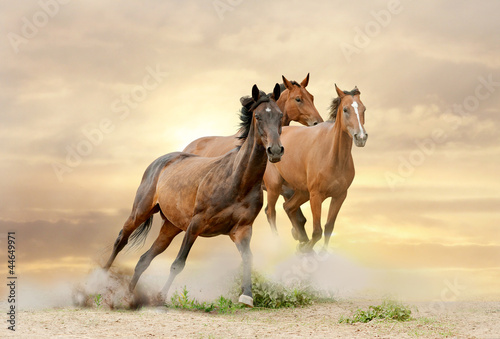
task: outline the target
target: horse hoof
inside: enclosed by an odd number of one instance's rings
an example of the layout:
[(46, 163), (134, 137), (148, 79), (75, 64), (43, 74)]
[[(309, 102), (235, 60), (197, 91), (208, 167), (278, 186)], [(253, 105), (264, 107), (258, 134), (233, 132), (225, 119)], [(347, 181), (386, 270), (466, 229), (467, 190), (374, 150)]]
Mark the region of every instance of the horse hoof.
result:
[(302, 242), (297, 245), (297, 252), (301, 254), (308, 255), (316, 254), (315, 253), (315, 252), (307, 242)]
[(253, 308), (253, 298), (249, 296), (245, 295), (240, 295), (239, 300), (239, 302), (247, 306), (248, 307)]

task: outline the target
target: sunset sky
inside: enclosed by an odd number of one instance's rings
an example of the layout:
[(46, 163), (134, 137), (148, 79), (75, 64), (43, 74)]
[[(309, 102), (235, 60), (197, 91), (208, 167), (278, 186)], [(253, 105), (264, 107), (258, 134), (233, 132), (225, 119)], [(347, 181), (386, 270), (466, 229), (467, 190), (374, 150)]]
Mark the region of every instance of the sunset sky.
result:
[[(391, 283), (409, 296), (428, 286), (426, 298), (439, 299), (446, 282), (459, 279), (464, 291), (461, 297), (499, 297), (500, 257), (500, 49), (500, 2), (432, 1), (234, 1), (64, 1), (1, 2), (0, 79), (0, 250), (6, 252), (5, 235), (9, 231), (16, 231), (19, 275), (27, 281), (49, 282), (84, 276), (101, 256), (106, 257), (131, 208), (135, 192), (146, 167), (159, 155), (183, 149), (189, 142), (201, 136), (234, 134), (238, 125), (239, 97), (250, 94), (253, 83), (269, 93), (282, 75), (299, 82), (310, 72), (309, 90), (314, 96), (317, 109), (326, 120), (328, 107), (335, 96), (334, 84), (347, 91), (357, 86), (367, 110), (365, 127), (370, 136), (365, 147), (352, 149), (357, 174), (338, 218), (329, 251), (372, 273), (373, 285)], [(280, 199), (278, 203), (278, 229), (282, 240), (281, 253), (272, 252), (275, 242), (262, 212), (254, 225), (252, 244), (257, 266), (267, 269), (293, 255), (296, 247)], [(237, 266), (240, 257), (228, 237), (222, 237), (195, 242), (185, 270), (197, 271), (211, 255), (233, 257)], [(182, 241), (180, 236), (144, 275), (159, 274), (164, 279)], [(158, 219), (143, 250), (120, 255), (115, 265), (132, 268), (158, 233)], [(303, 210), (311, 221), (308, 203)]]

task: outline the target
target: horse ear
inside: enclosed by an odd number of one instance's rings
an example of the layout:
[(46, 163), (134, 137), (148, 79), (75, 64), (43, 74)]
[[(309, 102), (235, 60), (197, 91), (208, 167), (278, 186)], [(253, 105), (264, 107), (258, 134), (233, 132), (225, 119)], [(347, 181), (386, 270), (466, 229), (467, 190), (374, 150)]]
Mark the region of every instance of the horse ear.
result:
[(260, 92), (256, 84), (254, 84), (252, 88), (252, 98), (253, 98), (255, 102), (257, 102), (260, 96)]
[(277, 82), (273, 90), (273, 98), (276, 102), (279, 98), (281, 93), (281, 89), (279, 84)]
[(308, 84), (309, 80), (309, 73), (308, 73), (305, 79), (301, 82), (301, 86), (305, 88)]
[(340, 98), (343, 98), (345, 95), (345, 93), (337, 87), (336, 83), (335, 86), (335, 88), (337, 93)]
[(286, 88), (286, 89), (291, 90), (292, 86), (293, 86), (291, 82), (282, 75), (282, 79), (284, 84)]

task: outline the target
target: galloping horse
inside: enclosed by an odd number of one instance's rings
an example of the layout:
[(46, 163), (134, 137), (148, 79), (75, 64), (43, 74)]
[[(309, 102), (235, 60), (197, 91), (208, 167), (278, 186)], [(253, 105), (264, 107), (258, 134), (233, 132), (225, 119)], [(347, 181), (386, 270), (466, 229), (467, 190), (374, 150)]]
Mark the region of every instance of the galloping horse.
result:
[[(301, 83), (288, 80), (282, 75), (283, 83), (281, 88), (282, 92), (277, 102), (278, 106), (284, 114), (283, 126), (288, 126), (292, 120), (307, 126), (312, 126), (324, 121), (313, 104), (314, 98), (306, 89), (309, 81), (309, 73)], [(183, 151), (184, 152), (195, 154), (207, 157), (213, 157), (221, 155), (236, 147), (238, 142), (237, 134), (230, 136), (210, 136), (197, 139), (190, 143)]]
[(284, 149), (280, 142), (281, 124), (283, 115), (275, 101), (280, 97), (280, 88), (277, 83), (271, 96), (259, 91), (255, 84), (252, 89), (252, 97), (241, 101), (245, 104), (240, 113), (241, 125), (239, 138), (243, 143), (237, 148), (220, 157), (208, 158), (181, 152), (170, 153), (155, 160), (146, 170), (137, 192), (131, 213), (114, 244), (112, 254), (104, 268), (109, 269), (118, 253), (127, 244), (129, 237), (136, 241), (145, 238), (151, 226), (153, 215), (159, 211), (163, 221), (160, 234), (151, 247), (139, 260), (129, 287), (133, 290), (140, 276), (154, 258), (168, 247), (174, 237), (182, 231), (186, 232), (179, 252), (171, 267), (168, 280), (161, 292), (162, 298), (166, 298), (169, 289), (176, 275), (183, 270), (188, 253), (198, 236), (209, 237), (224, 234), (229, 236), (237, 246), (243, 261), (243, 293), (238, 300), (249, 306), (253, 306), (251, 286), (251, 261), (252, 255), (249, 247), (252, 231), (252, 225), (263, 204), (262, 180), (268, 160), (273, 163), (280, 161)]
[[(264, 177), (267, 193), (268, 205), (265, 210), (270, 226), (276, 228), (276, 214), (275, 205), (284, 184), (295, 191), (293, 195), (284, 202), (284, 208), (293, 225), (292, 232), (293, 237), (300, 242), (300, 246), (303, 251), (311, 251), (315, 244), (322, 237), (321, 218), (321, 204), (328, 197), (332, 198), (325, 227), (325, 248), (327, 247), (333, 230), (335, 221), (340, 208), (347, 195), (347, 190), (352, 182), (355, 174), (354, 166), (351, 152), (353, 140), (356, 146), (361, 147), (365, 145), (368, 136), (364, 127), (364, 119), (365, 107), (360, 99), (360, 91), (356, 88), (350, 92), (342, 91), (335, 85), (338, 97), (332, 101), (330, 121), (311, 127), (294, 126), (284, 127), (282, 133), (281, 140), (285, 148), (294, 150), (286, 154), (279, 163), (267, 167)], [(310, 241), (304, 229), (305, 220), (300, 220), (297, 213), (301, 205), (309, 200), (313, 217), (313, 233)]]

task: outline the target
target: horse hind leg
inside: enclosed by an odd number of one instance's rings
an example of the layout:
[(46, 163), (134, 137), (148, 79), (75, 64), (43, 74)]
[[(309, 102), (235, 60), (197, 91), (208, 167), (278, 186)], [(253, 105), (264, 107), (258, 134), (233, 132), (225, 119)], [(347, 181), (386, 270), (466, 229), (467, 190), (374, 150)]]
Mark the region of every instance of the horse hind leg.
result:
[[(300, 207), (299, 207), (296, 212), (294, 218), (297, 224), (297, 229), (302, 230), (305, 232), (305, 225), (307, 221)], [(294, 190), (288, 187), (282, 185), (282, 189), (281, 194), (284, 198), (286, 203), (293, 195), (294, 194)], [(299, 240), (299, 236), (295, 228), (291, 230), (295, 240)]]
[[(129, 238), (135, 230), (139, 227), (144, 227), (149, 228), (151, 224), (152, 220), (149, 220), (152, 218), (153, 214), (159, 211), (159, 207), (157, 205), (151, 206), (152, 202), (144, 201), (140, 204), (135, 203), (131, 214), (126, 221), (116, 240), (115, 241), (111, 255), (105, 266), (103, 267), (106, 271), (110, 268), (113, 262), (120, 251), (125, 247), (128, 242)], [(137, 196), (136, 201), (137, 203)]]
[(302, 246), (309, 241), (309, 239), (305, 230), (304, 225), (297, 220), (297, 211), (303, 203), (305, 203), (309, 198), (307, 192), (295, 191), (291, 198), (285, 201), (283, 205), (284, 209), (288, 216), (293, 226), (292, 230), (292, 234), (294, 238), (300, 242), (300, 246)]
[(168, 279), (166, 283), (159, 294), (159, 298), (165, 302), (171, 285), (176, 276), (182, 271), (185, 265), (186, 260), (192, 246), (197, 238), (199, 234), (199, 226), (200, 226), (198, 218), (194, 217), (190, 224), (186, 230), (181, 247), (178, 254), (176, 258), (172, 264), (170, 269), (170, 273)]
[(149, 266), (152, 260), (158, 255), (164, 252), (171, 242), (182, 230), (173, 225), (171, 222), (164, 218), (164, 222), (161, 228), (160, 233), (158, 237), (148, 251), (142, 255), (140, 259), (135, 268), (134, 275), (130, 283), (129, 289), (132, 293), (139, 279), (142, 274)]

